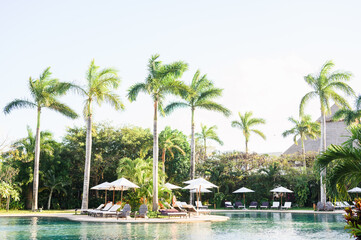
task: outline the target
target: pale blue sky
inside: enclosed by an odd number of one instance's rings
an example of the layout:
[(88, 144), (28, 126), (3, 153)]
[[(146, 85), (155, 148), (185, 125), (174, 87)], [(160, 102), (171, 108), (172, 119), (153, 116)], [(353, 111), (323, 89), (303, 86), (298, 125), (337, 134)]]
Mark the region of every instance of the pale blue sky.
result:
[[(360, 68), (361, 45), (360, 16), (361, 2), (356, 1), (151, 1), (0, 1), (0, 72), (2, 87), (0, 91), (0, 104), (1, 110), (10, 100), (29, 96), (27, 83), (30, 76), (37, 77), (46, 67), (51, 66), (54, 76), (63, 81), (75, 81), (80, 84), (84, 82), (85, 71), (93, 57), (99, 66), (118, 68), (122, 83), (118, 91), (127, 107), (124, 112), (116, 112), (105, 105), (95, 110), (95, 121), (106, 120), (120, 126), (132, 124), (152, 128), (152, 104), (149, 96), (141, 95), (136, 103), (130, 103), (125, 96), (129, 85), (145, 80), (147, 59), (154, 53), (159, 53), (164, 62), (182, 60), (189, 63), (189, 70), (182, 79), (188, 83), (198, 68), (219, 86), (224, 88), (224, 97), (219, 100), (233, 111), (233, 116), (226, 118), (216, 113), (196, 112), (197, 130), (201, 122), (209, 126), (218, 125), (218, 132), (225, 145), (217, 148), (224, 150), (244, 150), (244, 140), (239, 130), (231, 128), (230, 122), (238, 117), (236, 112), (252, 110), (255, 116), (265, 118), (268, 124), (259, 128), (269, 137), (266, 142), (256, 136), (251, 137), (250, 150), (260, 152), (283, 152), (292, 142), (292, 138), (282, 138), (281, 133), (291, 126), (286, 119), (290, 116), (297, 117), (298, 107), (301, 97), (310, 90), (303, 80), (303, 76), (318, 71), (325, 61), (331, 59), (335, 62), (337, 69), (350, 71), (355, 75), (350, 83), (357, 93), (361, 93)], [(35, 127), (36, 110), (15, 110), (9, 116), (0, 115), (0, 139), (8, 138), (8, 142), (26, 135), (26, 124)], [(57, 139), (61, 139), (67, 126), (84, 125), (83, 119), (71, 120), (45, 109), (42, 116), (42, 129), (52, 131)], [(167, 125), (190, 134), (190, 115), (188, 110), (179, 110), (170, 116), (160, 119), (160, 129)], [(83, 100), (80, 96), (70, 94), (62, 99), (81, 114)], [(305, 110), (316, 118), (319, 113), (316, 99)]]

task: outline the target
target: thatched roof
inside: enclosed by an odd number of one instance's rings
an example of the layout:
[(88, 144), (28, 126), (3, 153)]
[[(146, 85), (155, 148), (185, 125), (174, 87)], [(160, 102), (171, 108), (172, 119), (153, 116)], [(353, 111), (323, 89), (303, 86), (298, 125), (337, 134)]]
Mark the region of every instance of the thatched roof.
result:
[[(348, 136), (350, 135), (346, 128), (347, 127), (343, 120), (339, 121), (333, 121), (332, 118), (334, 114), (339, 108), (336, 104), (331, 107), (331, 114), (326, 117), (326, 145), (329, 146), (330, 144), (339, 145), (346, 141)], [(320, 138), (314, 140), (310, 139), (304, 140), (305, 152), (318, 152), (320, 147)], [(302, 153), (301, 141), (298, 138), (298, 145), (294, 144), (287, 149), (283, 154), (293, 154), (298, 152)], [(321, 117), (316, 120), (320, 122)]]

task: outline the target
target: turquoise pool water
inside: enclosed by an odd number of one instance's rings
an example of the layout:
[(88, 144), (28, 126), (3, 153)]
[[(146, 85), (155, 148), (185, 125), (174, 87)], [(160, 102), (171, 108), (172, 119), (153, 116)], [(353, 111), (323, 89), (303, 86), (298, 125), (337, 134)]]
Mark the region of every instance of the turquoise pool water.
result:
[(342, 215), (324, 214), (269, 213), (264, 213), (253, 212), (249, 213), (234, 213), (218, 214), (229, 216), (230, 220), (226, 222), (210, 223), (166, 224), (125, 224), (103, 223), (86, 223), (69, 221), (65, 219), (61, 219), (41, 217), (27, 217), (23, 218), (15, 217), (0, 218), (0, 239), (167, 239), (171, 240), (180, 239), (205, 239), (209, 240), (214, 239), (305, 239), (350, 239), (343, 229), (344, 224)]

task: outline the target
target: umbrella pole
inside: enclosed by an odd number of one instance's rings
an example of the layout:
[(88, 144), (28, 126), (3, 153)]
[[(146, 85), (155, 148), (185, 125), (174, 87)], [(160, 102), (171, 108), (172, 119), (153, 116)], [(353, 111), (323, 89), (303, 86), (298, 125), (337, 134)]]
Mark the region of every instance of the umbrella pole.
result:
[(122, 185), (121, 198), (121, 203), (122, 205), (123, 192), (123, 187)]
[(105, 205), (107, 201), (107, 190), (105, 190)]
[(115, 189), (113, 189), (113, 203), (114, 205), (115, 195)]
[(243, 193), (244, 203), (244, 209), (246, 209), (245, 200), (245, 193)]
[(281, 193), (281, 210), (282, 208), (282, 201), (283, 193)]

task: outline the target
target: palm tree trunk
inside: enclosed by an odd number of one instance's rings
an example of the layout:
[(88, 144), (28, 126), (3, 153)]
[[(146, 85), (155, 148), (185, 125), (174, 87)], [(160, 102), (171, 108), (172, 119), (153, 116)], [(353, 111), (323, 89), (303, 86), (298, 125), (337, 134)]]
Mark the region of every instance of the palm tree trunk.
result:
[(37, 211), (38, 209), (38, 196), (39, 176), (39, 169), (40, 149), (40, 121), (41, 109), (42, 108), (38, 107), (37, 112), (37, 125), (35, 143), (35, 152), (34, 167), (33, 186), (33, 192), (32, 211)]
[(206, 138), (204, 138), (204, 147), (205, 155), (205, 159), (204, 160), (208, 159), (207, 158), (207, 151)]
[(306, 172), (306, 155), (305, 157), (306, 153), (305, 152), (304, 141), (301, 135), (301, 144), (302, 148), (303, 160), (304, 169)]
[(158, 209), (158, 156), (159, 152), (158, 147), (158, 141), (157, 122), (158, 104), (158, 100), (155, 100), (154, 105), (154, 116), (153, 135), (153, 207), (152, 211), (157, 211)]
[(53, 189), (52, 187), (49, 194), (48, 203), (47, 209), (50, 210), (52, 196), (53, 190)]
[(245, 146), (246, 148), (245, 147), (246, 153), (247, 156), (248, 152), (248, 140), (246, 138), (245, 142)]
[(87, 126), (86, 145), (86, 155), (85, 159), (84, 178), (83, 191), (82, 204), (81, 209), (85, 209), (84, 210), (88, 209), (88, 200), (89, 190), (90, 172), (91, 158), (92, 138), (92, 115), (90, 114), (87, 119)]
[[(190, 178), (193, 179), (194, 179), (195, 175), (195, 133), (194, 116), (194, 112), (195, 110), (192, 106), (191, 112), (192, 110), (191, 121), (191, 159), (190, 174)], [(190, 193), (190, 204), (192, 204), (194, 195), (193, 193)]]
[[(321, 131), (320, 148), (320, 152), (322, 152), (326, 150), (326, 126), (325, 115), (323, 111), (321, 109)], [(321, 170), (320, 185), (320, 193), (321, 203), (325, 204), (324, 205), (325, 207), (326, 201), (326, 183), (325, 179), (326, 175), (326, 168), (325, 168)]]
[(163, 165), (162, 168), (164, 175), (165, 173), (165, 160), (166, 148), (164, 148), (162, 152), (162, 161)]
[(9, 207), (11, 196), (8, 196), (6, 202), (6, 211), (8, 212), (9, 211)]

